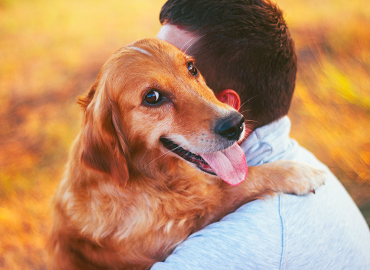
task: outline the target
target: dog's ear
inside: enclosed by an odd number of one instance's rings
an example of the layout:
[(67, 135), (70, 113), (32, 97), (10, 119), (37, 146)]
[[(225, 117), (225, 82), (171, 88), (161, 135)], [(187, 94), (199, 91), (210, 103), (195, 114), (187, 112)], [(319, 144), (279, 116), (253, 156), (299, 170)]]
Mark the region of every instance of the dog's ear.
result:
[(81, 156), (81, 161), (88, 167), (110, 175), (112, 179), (116, 180), (120, 186), (124, 186), (129, 178), (129, 174), (126, 159), (127, 148), (120, 127), (120, 118), (117, 109), (105, 90), (105, 85), (100, 85), (98, 79), (93, 85), (85, 97), (79, 98), (79, 103), (84, 109), (84, 117), (83, 130), (81, 136), (82, 149)]
[(86, 110), (88, 106), (91, 102), (95, 94), (97, 86), (98, 86), (99, 82), (98, 78), (91, 87), (87, 94), (84, 96), (79, 96), (77, 99), (77, 103), (82, 107), (84, 111)]

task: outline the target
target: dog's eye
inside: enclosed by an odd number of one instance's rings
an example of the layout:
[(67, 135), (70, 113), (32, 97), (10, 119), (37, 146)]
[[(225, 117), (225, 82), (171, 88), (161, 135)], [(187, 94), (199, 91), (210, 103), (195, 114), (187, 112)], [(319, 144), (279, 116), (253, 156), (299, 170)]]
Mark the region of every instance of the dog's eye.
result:
[(155, 104), (159, 103), (162, 99), (163, 98), (161, 94), (158, 91), (152, 90), (148, 92), (145, 97), (145, 101), (149, 104)]
[(188, 62), (190, 63), (187, 63), (187, 67), (189, 72), (194, 76), (196, 76), (198, 73), (197, 69), (192, 62)]

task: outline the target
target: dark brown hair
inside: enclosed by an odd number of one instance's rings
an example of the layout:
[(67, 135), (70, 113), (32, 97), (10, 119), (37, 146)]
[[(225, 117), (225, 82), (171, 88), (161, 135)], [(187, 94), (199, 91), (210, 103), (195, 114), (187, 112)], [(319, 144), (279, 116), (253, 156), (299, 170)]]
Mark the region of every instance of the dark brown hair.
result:
[(168, 0), (163, 6), (159, 16), (161, 24), (169, 23), (200, 37), (186, 52), (196, 58), (196, 65), (204, 76), (209, 87), (216, 93), (228, 88), (233, 89), (240, 95), (242, 104), (241, 110), (247, 119), (257, 121), (251, 124), (255, 127), (267, 124), (286, 115), (289, 109), (295, 86), (297, 67), (297, 59), (294, 48), (294, 44), (280, 9), (268, 0)]

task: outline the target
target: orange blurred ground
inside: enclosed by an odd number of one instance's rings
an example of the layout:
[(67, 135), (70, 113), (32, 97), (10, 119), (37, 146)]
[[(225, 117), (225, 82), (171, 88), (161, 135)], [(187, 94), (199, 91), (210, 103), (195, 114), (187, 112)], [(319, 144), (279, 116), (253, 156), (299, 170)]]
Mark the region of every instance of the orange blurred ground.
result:
[[(45, 237), (50, 225), (48, 202), (62, 176), (70, 146), (79, 129), (79, 109), (75, 101), (76, 96), (86, 91), (109, 55), (122, 46), (144, 37), (154, 37), (160, 26), (158, 20), (159, 9), (165, 1), (153, 0), (141, 0), (131, 1), (113, 0), (101, 2), (96, 0), (81, 0), (77, 2), (70, 0), (0, 0), (0, 269), (46, 269)], [(278, 4), (282, 7), (294, 38), (299, 58), (299, 71), (296, 91), (290, 114), (293, 125), (291, 135), (328, 165), (348, 190), (370, 223), (370, 16), (370, 5), (364, 5), (363, 1), (325, 0), (278, 0)]]

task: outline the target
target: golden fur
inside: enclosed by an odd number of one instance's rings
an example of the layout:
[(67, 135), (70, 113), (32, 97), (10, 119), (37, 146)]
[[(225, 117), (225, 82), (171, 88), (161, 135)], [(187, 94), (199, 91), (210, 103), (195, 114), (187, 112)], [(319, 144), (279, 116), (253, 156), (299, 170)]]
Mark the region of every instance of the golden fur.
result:
[[(156, 39), (144, 39), (118, 50), (103, 67), (87, 95), (78, 101), (84, 109), (82, 129), (72, 147), (66, 172), (54, 196), (53, 203), (53, 225), (49, 241), (50, 269), (148, 269), (154, 262), (164, 260), (175, 247), (192, 233), (221, 218), (246, 202), (272, 191), (305, 194), (318, 187), (323, 183), (322, 173), (298, 162), (282, 161), (249, 168), (247, 180), (233, 187), (216, 177), (200, 171), (164, 147), (158, 139), (162, 136), (172, 136), (188, 150), (207, 149), (221, 150), (224, 144), (213, 135), (211, 125), (217, 118), (235, 109), (218, 101), (200, 75), (192, 76), (186, 66), (192, 59), (170, 44)], [(143, 96), (151, 89), (157, 89), (164, 93), (169, 100), (159, 106), (148, 106), (143, 103)]]

